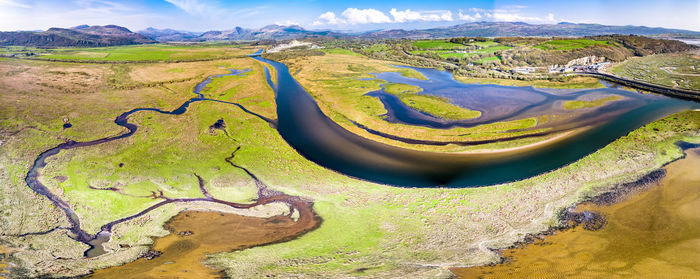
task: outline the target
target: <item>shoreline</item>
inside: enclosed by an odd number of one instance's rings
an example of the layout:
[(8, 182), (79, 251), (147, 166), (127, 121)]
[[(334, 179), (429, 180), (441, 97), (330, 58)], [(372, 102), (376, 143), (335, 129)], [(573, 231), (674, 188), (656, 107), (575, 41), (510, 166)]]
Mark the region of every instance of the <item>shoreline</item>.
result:
[(673, 144), (682, 149), (683, 155), (677, 158), (663, 164), (659, 167), (630, 182), (618, 183), (609, 189), (595, 194), (591, 196), (584, 196), (570, 206), (562, 208), (556, 215), (556, 224), (550, 226), (545, 230), (537, 232), (525, 234), (522, 239), (502, 248), (496, 248), (484, 247), (487, 249), (496, 253), (499, 258), (494, 261), (481, 264), (462, 266), (452, 266), (448, 268), (452, 274), (458, 277), (453, 270), (465, 269), (499, 265), (508, 262), (510, 259), (504, 256), (505, 251), (516, 249), (523, 249), (529, 245), (533, 245), (534, 241), (543, 240), (559, 232), (563, 232), (581, 226), (586, 230), (595, 231), (603, 228), (607, 223), (607, 218), (597, 212), (584, 210), (579, 212), (575, 209), (587, 203), (591, 203), (597, 206), (608, 206), (622, 202), (634, 196), (652, 189), (656, 183), (663, 179), (666, 175), (665, 167), (686, 157), (689, 149), (700, 148), (700, 143), (690, 143), (683, 141), (679, 141)]
[[(290, 204), (283, 203), (289, 206), (289, 212), (265, 217), (245, 214), (241, 212), (227, 211), (204, 205), (200, 208), (184, 208), (161, 224), (158, 227), (169, 232), (161, 236), (150, 236), (151, 243), (145, 246), (149, 249), (135, 258), (127, 260), (122, 263), (104, 268), (94, 269), (87, 274), (79, 276), (77, 278), (87, 278), (107, 276), (122, 272), (130, 272), (136, 266), (143, 265), (150, 266), (150, 270), (166, 264), (175, 263), (175, 261), (170, 261), (160, 264), (155, 261), (151, 261), (163, 256), (160, 260), (172, 258), (179, 259), (180, 253), (185, 254), (196, 252), (199, 246), (207, 243), (207, 238), (192, 242), (199, 244), (192, 247), (186, 246), (184, 251), (178, 251), (178, 256), (168, 250), (183, 248), (177, 248), (178, 241), (164, 247), (155, 248), (160, 245), (159, 241), (164, 241), (168, 239), (185, 237), (195, 234), (199, 237), (200, 232), (194, 233), (190, 230), (180, 230), (172, 224), (190, 214), (216, 214), (229, 219), (245, 219), (252, 220), (259, 219), (260, 224), (284, 224), (283, 220), (291, 221), (290, 225), (286, 230), (296, 227), (301, 227), (298, 232), (262, 243), (250, 245), (244, 245), (221, 251), (200, 251), (205, 259), (198, 262), (203, 266), (205, 271), (225, 277), (226, 269), (215, 265), (206, 263), (206, 258), (214, 254), (235, 252), (294, 240), (318, 228), (324, 220), (313, 211), (313, 203), (300, 198), (293, 198)], [(228, 232), (223, 230), (220, 234), (225, 234)], [(194, 218), (193, 223), (199, 222)], [(219, 227), (212, 230), (223, 229)], [(285, 227), (278, 230), (284, 231)], [(203, 232), (205, 237), (207, 232)]]
[(502, 149), (483, 149), (471, 151), (455, 152), (455, 154), (489, 154), (509, 152), (516, 151), (521, 151), (545, 145), (550, 144), (556, 143), (558, 141), (563, 140), (569, 137), (574, 136), (591, 128), (590, 126), (585, 126), (561, 132), (553, 137), (537, 142), (515, 147), (511, 147)]

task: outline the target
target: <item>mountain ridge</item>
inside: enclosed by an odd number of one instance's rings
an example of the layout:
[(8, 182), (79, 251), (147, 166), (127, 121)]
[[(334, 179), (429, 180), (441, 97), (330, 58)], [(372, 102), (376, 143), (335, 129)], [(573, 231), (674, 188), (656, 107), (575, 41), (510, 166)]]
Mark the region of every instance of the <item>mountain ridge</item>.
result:
[(68, 46), (93, 47), (180, 41), (200, 42), (207, 41), (236, 41), (285, 40), (311, 38), (348, 38), (371, 39), (426, 39), (456, 37), (574, 37), (619, 34), (627, 34), (673, 38), (700, 38), (700, 32), (696, 31), (631, 25), (619, 26), (585, 23), (560, 22), (555, 24), (531, 24), (523, 22), (489, 22), (484, 21), (465, 23), (444, 27), (408, 30), (400, 29), (378, 30), (363, 32), (347, 32), (327, 30), (308, 30), (298, 25), (284, 25), (272, 24), (256, 29), (237, 27), (225, 30), (212, 30), (204, 32), (183, 31), (171, 29), (158, 29), (151, 27), (133, 33), (127, 28), (115, 25), (80, 25), (69, 28), (52, 27), (45, 31), (18, 31), (0, 32), (0, 46), (12, 45), (42, 47), (64, 47)]
[[(256, 29), (237, 27), (225, 30), (214, 30), (203, 32), (197, 37), (177, 36), (172, 34), (168, 37), (162, 36), (153, 36), (152, 38), (158, 41), (165, 42), (173, 38), (177, 38), (181, 40), (206, 41), (215, 40), (264, 40), (275, 39), (279, 40), (298, 39), (312, 37), (334, 37), (380, 39), (392, 39), (409, 38), (413, 39), (455, 37), (480, 37), (533, 36), (547, 37), (560, 36), (587, 36), (621, 34), (629, 34), (650, 36), (668, 34), (690, 35), (700, 37), (700, 32), (696, 31), (656, 27), (636, 26), (628, 25), (622, 26), (582, 23), (561, 22), (553, 24), (531, 24), (523, 22), (491, 22), (483, 21), (465, 23), (444, 27), (411, 30), (399, 29), (376, 30), (364, 32), (347, 32), (327, 30), (309, 30), (297, 25), (284, 26), (275, 24)], [(138, 31), (145, 35), (154, 35), (154, 32)], [(153, 30), (167, 30), (161, 29), (147, 28)]]
[(64, 28), (52, 27), (45, 31), (20, 31), (0, 32), (0, 46), (18, 45), (21, 46), (46, 47), (66, 47), (70, 46), (91, 47), (95, 47), (138, 44), (155, 43), (156, 41), (148, 37), (141, 34), (132, 32), (127, 28), (115, 25), (94, 26), (84, 25), (81, 25), (70, 28)]

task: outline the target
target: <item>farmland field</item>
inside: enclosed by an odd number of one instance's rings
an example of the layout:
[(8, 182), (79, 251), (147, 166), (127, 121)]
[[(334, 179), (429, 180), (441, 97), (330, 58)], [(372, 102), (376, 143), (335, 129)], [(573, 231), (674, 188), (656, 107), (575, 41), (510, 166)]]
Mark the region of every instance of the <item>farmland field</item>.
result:
[(610, 42), (604, 41), (593, 40), (585, 39), (569, 39), (565, 40), (553, 40), (542, 43), (533, 47), (544, 50), (570, 50), (575, 49), (584, 48), (595, 45), (605, 45), (610, 44)]
[(43, 55), (37, 56), (41, 59), (52, 60), (76, 60), (99, 61), (187, 61), (207, 59), (213, 59), (228, 58), (238, 56), (242, 56), (251, 52), (249, 48), (243, 51), (234, 45), (210, 45), (196, 46), (156, 45), (148, 45), (144, 46), (126, 46), (102, 48), (89, 48), (75, 49), (67, 48), (42, 51)]

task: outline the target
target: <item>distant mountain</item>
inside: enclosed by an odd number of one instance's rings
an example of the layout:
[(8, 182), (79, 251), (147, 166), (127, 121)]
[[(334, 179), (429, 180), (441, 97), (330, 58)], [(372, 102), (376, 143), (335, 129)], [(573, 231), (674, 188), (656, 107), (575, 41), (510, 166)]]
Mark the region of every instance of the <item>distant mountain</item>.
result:
[(377, 30), (357, 33), (323, 30), (307, 30), (297, 25), (284, 26), (280, 25), (270, 25), (257, 29), (250, 29), (239, 27), (221, 31), (195, 32), (150, 28), (134, 33), (126, 28), (114, 25), (98, 26), (80, 25), (68, 29), (60, 28), (52, 28), (46, 31), (34, 31), (0, 32), (0, 45), (18, 45), (42, 47), (89, 46), (106, 46), (178, 41), (231, 41), (246, 40), (250, 41), (263, 40), (285, 40), (309, 38), (357, 38), (376, 39), (409, 38), (415, 39), (426, 38), (467, 37), (549, 36), (588, 36), (618, 34), (630, 34), (670, 38), (700, 38), (700, 32), (695, 31), (637, 26), (614, 26), (595, 24), (581, 24), (566, 22), (555, 24), (530, 24), (522, 22), (471, 22), (448, 27), (417, 30)]
[(170, 29), (158, 29), (149, 27), (143, 30), (136, 32), (153, 39), (157, 41), (188, 41), (196, 39), (203, 33), (199, 32), (182, 31)]
[(566, 22), (562, 22), (557, 24), (530, 24), (522, 22), (473, 22), (441, 28), (437, 28), (418, 30), (387, 30), (365, 33), (361, 37), (370, 38), (432, 38), (455, 37), (498, 37), (521, 36), (541, 36), (545, 37), (554, 36), (588, 36), (618, 34), (629, 34), (651, 36), (651, 35), (672, 34), (700, 35), (700, 32), (684, 30), (660, 28), (656, 28), (641, 26), (614, 26), (595, 24), (579, 24)]
[(0, 32), (0, 45), (4, 46), (11, 45), (16, 45), (40, 47), (59, 47), (76, 46), (93, 47), (123, 45), (154, 43), (155, 41), (146, 36), (132, 32), (128, 29), (123, 27), (114, 25), (96, 26), (81, 25), (69, 29), (61, 28), (51, 28), (46, 31), (36, 32), (32, 31)]
[(232, 29), (220, 31), (209, 31), (199, 34), (191, 32), (179, 31), (168, 29), (163, 30), (151, 28), (141, 31), (139, 33), (150, 37), (158, 41), (164, 42), (171, 41), (222, 41), (245, 40), (272, 40), (270, 39), (283, 40), (319, 37), (344, 37), (348, 35), (342, 33), (330, 31), (317, 31), (307, 30), (300, 26), (296, 25), (285, 26), (279, 25), (269, 25), (258, 29), (248, 29), (240, 27), (236, 27)]
[(416, 30), (405, 30), (401, 29), (387, 30), (377, 30), (358, 33), (335, 31), (329, 31), (307, 30), (297, 25), (286, 26), (276, 25), (270, 25), (257, 29), (249, 29), (238, 27), (229, 30), (217, 31), (207, 31), (195, 37), (193, 32), (175, 31), (157, 33), (152, 30), (158, 30), (151, 28), (138, 32), (162, 42), (171, 41), (220, 41), (243, 40), (283, 40), (320, 37), (332, 37), (336, 38), (351, 37), (380, 39), (395, 38), (410, 38), (414, 39), (427, 38), (462, 37), (495, 37), (518, 36), (588, 36), (618, 34), (630, 34), (650, 36), (658, 36), (664, 34), (668, 34), (688, 36), (700, 36), (700, 32), (684, 30), (646, 27), (642, 26), (614, 26), (595, 24), (581, 24), (566, 22), (561, 22), (557, 24), (530, 24), (522, 22), (472, 22), (447, 27)]

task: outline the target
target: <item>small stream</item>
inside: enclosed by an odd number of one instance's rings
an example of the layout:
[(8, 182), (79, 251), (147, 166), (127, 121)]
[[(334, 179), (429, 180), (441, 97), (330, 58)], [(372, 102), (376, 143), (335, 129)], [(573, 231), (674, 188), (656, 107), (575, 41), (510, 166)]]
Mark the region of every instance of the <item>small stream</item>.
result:
[(94, 235), (87, 232), (81, 228), (80, 219), (67, 202), (57, 195), (51, 192), (39, 179), (41, 170), (46, 166), (46, 160), (51, 157), (57, 155), (60, 151), (97, 145), (132, 136), (138, 130), (138, 126), (128, 122), (130, 116), (140, 111), (151, 111), (171, 115), (180, 115), (186, 112), (191, 103), (203, 101), (211, 101), (225, 103), (234, 105), (246, 112), (256, 116), (267, 122), (272, 126), (276, 125), (276, 121), (264, 117), (248, 110), (241, 105), (236, 103), (206, 98), (202, 91), (214, 78), (239, 75), (249, 72), (251, 69), (241, 70), (229, 69), (230, 73), (210, 76), (193, 88), (193, 92), (196, 96), (184, 102), (181, 106), (170, 111), (154, 108), (137, 108), (123, 113), (114, 120), (115, 124), (124, 127), (127, 131), (118, 135), (85, 142), (69, 141), (41, 153), (37, 158), (25, 177), (28, 187), (37, 193), (44, 196), (64, 212), (68, 218), (70, 225), (67, 229), (75, 240), (88, 244), (91, 248), (85, 252), (85, 257), (93, 257), (106, 253), (101, 245), (110, 240), (112, 226), (142, 215), (162, 205), (175, 202), (202, 201), (209, 201), (221, 203), (236, 207), (248, 207), (252, 205), (244, 204), (240, 205), (214, 199), (201, 198), (183, 199), (167, 199), (148, 208), (134, 215), (113, 221), (103, 226), (101, 231)]

